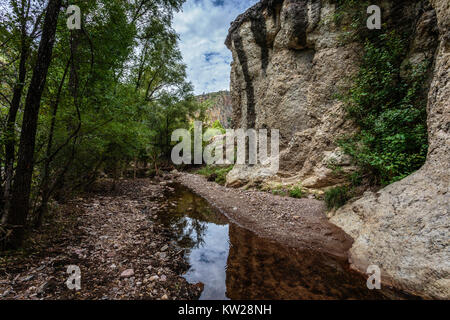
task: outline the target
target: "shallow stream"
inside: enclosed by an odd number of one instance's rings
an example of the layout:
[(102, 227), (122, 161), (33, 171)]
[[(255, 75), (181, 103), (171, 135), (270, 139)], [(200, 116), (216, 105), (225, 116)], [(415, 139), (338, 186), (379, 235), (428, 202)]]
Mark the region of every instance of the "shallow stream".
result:
[(242, 228), (230, 221), (222, 214), (215, 210), (203, 199), (181, 185), (174, 185), (175, 191), (168, 195), (168, 209), (158, 215), (157, 221), (173, 232), (174, 241), (185, 250), (190, 267), (184, 276), (191, 283), (204, 283), (204, 289), (200, 299), (214, 300), (231, 299), (383, 299), (400, 297), (391, 290), (368, 290), (365, 277), (349, 269), (348, 262), (325, 254), (287, 247), (261, 237), (250, 231)]

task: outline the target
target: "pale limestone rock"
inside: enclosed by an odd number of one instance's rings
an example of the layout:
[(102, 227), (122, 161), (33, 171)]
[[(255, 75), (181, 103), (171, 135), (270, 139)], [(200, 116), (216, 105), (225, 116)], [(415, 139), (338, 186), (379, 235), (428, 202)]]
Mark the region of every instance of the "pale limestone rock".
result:
[[(295, 177), (296, 182), (306, 180), (309, 188), (320, 188), (342, 183), (342, 177), (334, 174), (323, 161), (330, 152), (334, 152), (336, 148), (334, 141), (336, 137), (354, 130), (353, 125), (346, 120), (342, 103), (332, 97), (340, 87), (347, 87), (346, 78), (357, 70), (357, 56), (360, 44), (352, 43), (344, 45), (338, 41), (343, 34), (333, 25), (331, 17), (334, 12), (334, 4), (327, 1), (312, 0), (308, 1), (267, 1), (263, 0), (238, 18), (231, 28), (227, 43), (233, 54), (233, 60), (231, 76), (231, 91), (234, 113), (234, 127), (239, 128), (262, 128), (279, 129), (281, 138), (281, 171), (287, 173), (290, 178)], [(279, 178), (269, 174), (260, 166), (247, 167), (238, 165), (227, 177), (228, 184), (239, 186), (249, 183)], [(354, 169), (345, 163), (341, 163), (348, 171)]]
[(128, 270), (124, 270), (121, 274), (120, 277), (123, 278), (129, 278), (133, 276), (134, 276), (134, 270), (132, 269), (126, 269)]
[[(277, 177), (268, 177), (278, 182), (298, 181), (312, 189), (321, 189), (342, 183), (342, 177), (334, 175), (329, 166), (329, 159), (335, 159), (347, 174), (354, 169), (345, 157), (340, 157), (334, 142), (339, 135), (355, 131), (355, 127), (346, 120), (343, 105), (332, 96), (340, 88), (348, 85), (345, 79), (358, 70), (357, 58), (360, 45), (355, 43), (342, 45), (339, 40), (342, 35), (329, 19), (334, 12), (334, 1), (304, 0), (263, 0), (235, 20), (231, 27), (227, 43), (233, 54), (231, 77), (231, 90), (234, 112), (234, 127), (273, 128), (281, 130), (281, 170)], [(426, 1), (391, 1), (382, 2), (391, 9), (384, 12), (383, 19), (389, 19), (396, 6), (403, 9), (390, 19), (401, 28), (405, 27), (405, 21), (414, 21), (416, 30), (406, 62), (420, 63), (423, 59), (433, 57), (435, 50), (434, 33), (436, 29), (436, 15), (439, 35), (439, 47), (435, 55), (433, 79), (429, 93), (428, 113), (429, 153), (426, 164), (418, 172), (376, 193), (368, 192), (359, 200), (345, 206), (332, 215), (331, 220), (355, 239), (350, 255), (353, 267), (365, 274), (368, 265), (375, 264), (381, 268), (383, 282), (428, 298), (450, 299), (450, 258), (449, 241), (450, 221), (449, 169), (450, 160), (450, 2), (446, 0), (430, 0), (433, 10), (426, 5)], [(239, 181), (240, 185), (263, 178), (259, 175), (260, 166), (250, 167), (238, 167), (229, 174), (230, 181)]]
[(446, 0), (432, 0), (432, 4), (436, 11), (439, 31), (439, 46), (436, 56), (433, 79), (428, 98), (429, 152), (426, 163), (420, 170), (410, 176), (375, 193), (367, 193), (360, 199), (343, 207), (334, 214), (331, 221), (339, 226), (352, 236), (355, 241), (350, 251), (351, 261), (354, 267), (363, 273), (370, 264), (378, 265), (382, 271), (382, 280), (413, 293), (430, 298), (450, 299), (450, 133), (450, 3)]
[[(336, 140), (341, 136), (354, 132), (356, 128), (348, 119), (342, 102), (335, 97), (337, 93), (349, 87), (349, 77), (357, 71), (361, 44), (342, 42), (346, 32), (334, 25), (335, 1), (319, 0), (263, 0), (238, 17), (231, 27), (226, 43), (232, 52), (231, 90), (234, 128), (280, 129), (281, 160), (280, 165), (281, 176), (267, 175), (259, 166), (247, 167), (240, 166), (230, 172), (227, 178), (228, 184), (239, 186), (257, 183), (263, 180), (299, 183), (311, 190), (321, 190), (344, 183), (355, 169), (348, 161), (333, 163), (334, 166), (341, 166), (342, 170), (337, 175), (326, 160), (329, 153), (336, 150)], [(413, 40), (410, 52), (405, 62), (419, 63), (433, 55), (436, 43), (432, 27), (435, 17), (434, 10), (421, 10), (422, 1), (414, 2), (403, 1), (400, 5), (393, 1), (386, 1), (384, 5), (383, 20), (400, 28), (417, 20), (417, 36)]]

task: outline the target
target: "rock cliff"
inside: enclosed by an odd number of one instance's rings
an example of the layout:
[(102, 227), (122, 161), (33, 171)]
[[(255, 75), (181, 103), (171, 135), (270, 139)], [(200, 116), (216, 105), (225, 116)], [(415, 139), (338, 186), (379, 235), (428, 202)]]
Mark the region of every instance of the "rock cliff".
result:
[[(231, 78), (231, 93), (233, 108), (233, 120), (235, 128), (267, 128), (280, 130), (281, 161), (279, 174), (269, 180), (276, 183), (296, 184), (300, 181), (304, 188), (319, 190), (344, 183), (349, 173), (355, 170), (349, 158), (341, 152), (335, 143), (338, 137), (357, 130), (347, 118), (343, 103), (336, 97), (350, 86), (350, 78), (358, 69), (362, 48), (361, 43), (344, 40), (348, 33), (348, 26), (338, 26), (335, 22), (337, 0), (263, 0), (238, 17), (232, 24), (226, 42), (233, 55)], [(431, 34), (435, 26), (434, 13), (427, 1), (383, 1), (383, 23), (414, 35), (408, 56), (409, 62), (418, 63), (426, 57), (433, 56), (437, 43)], [(237, 166), (228, 176), (228, 184), (236, 186), (267, 180), (260, 167)], [(339, 173), (334, 169), (340, 167)]]
[[(226, 43), (233, 55), (231, 78), (231, 90), (235, 128), (267, 128), (280, 130), (281, 162), (281, 176), (289, 177), (293, 181), (301, 180), (304, 187), (319, 188), (339, 183), (342, 178), (334, 176), (328, 166), (329, 162), (336, 161), (344, 166), (344, 171), (351, 170), (349, 160), (342, 155), (333, 143), (335, 136), (352, 130), (351, 124), (346, 121), (342, 103), (333, 98), (338, 88), (346, 86), (345, 78), (357, 69), (357, 55), (359, 43), (342, 44), (340, 40), (342, 33), (331, 22), (335, 4), (324, 1), (291, 1), (262, 1), (237, 18), (231, 27)], [(227, 179), (230, 184), (235, 184), (251, 182), (259, 179), (258, 171), (253, 168), (236, 166)]]
[(449, 247), (450, 219), (450, 98), (450, 3), (446, 0), (431, 0), (436, 13), (439, 31), (439, 44), (435, 61), (433, 79), (428, 97), (428, 117), (429, 151), (426, 163), (421, 169), (408, 177), (383, 189), (376, 193), (368, 192), (360, 199), (338, 210), (331, 220), (352, 236), (355, 241), (350, 251), (350, 260), (354, 267), (363, 273), (369, 264), (378, 264), (382, 271), (383, 281), (405, 290), (431, 298), (450, 299), (450, 251)]
[[(242, 128), (271, 128), (280, 130), (281, 161), (279, 174), (270, 179), (278, 183), (301, 182), (304, 188), (321, 189), (343, 183), (346, 175), (354, 170), (352, 163), (335, 144), (336, 137), (358, 130), (347, 118), (342, 101), (336, 100), (336, 94), (349, 86), (348, 78), (357, 71), (361, 43), (344, 41), (347, 30), (336, 26), (333, 17), (336, 12), (336, 0), (263, 0), (238, 17), (232, 24), (226, 42), (233, 55), (231, 78), (231, 90), (234, 126)], [(330, 220), (341, 227), (355, 239), (351, 252), (351, 262), (356, 269), (364, 273), (369, 264), (378, 264), (382, 270), (382, 280), (412, 293), (432, 298), (450, 298), (449, 207), (449, 175), (450, 83), (449, 79), (450, 7), (448, 0), (424, 1), (382, 1), (383, 22), (408, 31), (411, 35), (408, 56), (409, 62), (418, 63), (426, 57), (434, 57), (433, 78), (430, 86), (428, 104), (429, 155), (423, 168), (405, 179), (375, 193), (367, 193), (360, 199), (339, 209)], [(266, 179), (259, 176), (257, 167), (236, 166), (226, 179), (230, 185), (241, 185)], [(339, 175), (332, 168), (338, 164), (342, 169)], [(434, 36), (438, 28), (439, 40)]]
[(200, 95), (195, 98), (200, 102), (208, 101), (211, 105), (207, 112), (208, 119), (211, 124), (218, 120), (224, 128), (231, 128), (232, 116), (233, 116), (231, 99), (230, 92), (226, 91), (221, 91)]

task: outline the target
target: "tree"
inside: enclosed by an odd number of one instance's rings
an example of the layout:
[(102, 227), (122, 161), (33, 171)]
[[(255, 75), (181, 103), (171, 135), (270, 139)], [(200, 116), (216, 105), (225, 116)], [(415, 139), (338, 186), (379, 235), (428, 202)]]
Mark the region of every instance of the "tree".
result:
[[(10, 0), (8, 11), (15, 13), (0, 17), (0, 85), (2, 89), (0, 97), (0, 163), (9, 163), (9, 166), (0, 164), (0, 217), (2, 213), (2, 194), (12, 206), (3, 216), (0, 230), (7, 228), (12, 231), (9, 244), (19, 246), (26, 227), (33, 225), (38, 228), (51, 207), (52, 200), (59, 200), (90, 186), (102, 172), (118, 178), (131, 161), (158, 161), (169, 152), (171, 129), (188, 126), (198, 106), (192, 98), (192, 87), (186, 80), (186, 71), (177, 45), (178, 37), (171, 27), (173, 12), (181, 8), (182, 0), (74, 0), (69, 3), (80, 6), (82, 14), (81, 30), (69, 30), (66, 26), (66, 17), (57, 14), (63, 6), (60, 1), (40, 0)], [(20, 86), (22, 91), (21, 98), (14, 98)], [(22, 61), (25, 61), (25, 77), (21, 71)], [(28, 14), (25, 30), (22, 18)], [(22, 52), (27, 52), (28, 57), (21, 60)], [(20, 135), (19, 147), (14, 138)], [(19, 101), (19, 105), (10, 103), (13, 99)], [(7, 181), (12, 182), (12, 189), (8, 187)], [(10, 115), (16, 112), (15, 120)], [(4, 192), (5, 188), (13, 192)]]
[[(32, 5), (31, 0), (26, 1), (22, 0), (19, 5), (14, 1), (11, 2), (12, 12), (12, 19), (17, 21), (18, 29), (13, 23), (9, 26), (12, 34), (17, 33), (19, 41), (16, 49), (19, 53), (19, 60), (18, 73), (13, 88), (13, 92), (11, 101), (5, 98), (9, 105), (9, 109), (7, 117), (7, 122), (5, 132), (5, 178), (4, 187), (2, 191), (4, 200), (4, 206), (3, 210), (5, 213), (3, 220), (5, 221), (10, 205), (10, 195), (14, 171), (15, 149), (16, 141), (15, 132), (15, 128), (17, 117), (21, 102), (27, 74), (27, 61), (29, 58), (31, 50), (31, 44), (39, 32), (40, 23), (42, 15), (36, 7)], [(8, 39), (11, 40), (13, 36)], [(28, 23), (31, 21), (31, 25)]]
[(15, 248), (19, 247), (22, 242), (24, 234), (26, 221), (29, 209), (29, 200), (32, 178), (36, 134), (38, 117), (42, 93), (43, 92), (51, 59), (59, 13), (61, 8), (61, 0), (50, 0), (47, 7), (45, 17), (42, 34), (37, 57), (26, 99), (18, 157), (18, 162), (14, 184), (13, 183), (11, 206), (10, 210), (5, 216), (5, 220), (8, 225), (14, 229), (8, 241), (10, 247)]

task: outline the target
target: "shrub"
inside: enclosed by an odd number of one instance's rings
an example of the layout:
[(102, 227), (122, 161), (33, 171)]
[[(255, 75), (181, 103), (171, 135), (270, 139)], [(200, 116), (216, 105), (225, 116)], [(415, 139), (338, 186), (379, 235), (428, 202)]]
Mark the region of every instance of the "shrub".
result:
[(301, 187), (299, 186), (297, 186), (293, 188), (289, 191), (289, 196), (293, 198), (300, 198), (304, 197), (304, 193)]
[(403, 66), (403, 72), (409, 76), (401, 77), (400, 73), (406, 50), (405, 40), (392, 32), (378, 37), (377, 42), (371, 41), (366, 41), (362, 63), (359, 71), (353, 80), (353, 85), (344, 99), (348, 115), (359, 127), (360, 131), (356, 134), (342, 138), (338, 142), (345, 152), (352, 156), (358, 166), (371, 177), (374, 184), (381, 185), (387, 185), (403, 178), (420, 168), (425, 161), (428, 148), (427, 140), (426, 107), (426, 96), (423, 94), (430, 62), (426, 61), (416, 66)]
[(212, 125), (212, 127), (210, 128), (218, 130), (223, 134), (227, 133), (226, 132), (226, 131), (222, 125), (219, 120), (216, 120)]
[(197, 171), (196, 173), (207, 177), (209, 181), (214, 181), (219, 184), (224, 185), (226, 182), (226, 176), (233, 168), (232, 164), (231, 166), (225, 167), (210, 166), (206, 166), (198, 170)]
[(352, 186), (355, 187), (360, 186), (362, 183), (362, 177), (360, 172), (354, 172), (349, 175), (349, 178)]
[(287, 196), (288, 193), (287, 192), (283, 187), (283, 186), (279, 185), (281, 186), (277, 186), (272, 190), (272, 194), (277, 195), (283, 196)]
[(330, 189), (325, 192), (325, 201), (328, 209), (339, 208), (343, 206), (351, 197), (349, 190), (347, 187), (343, 186), (344, 187), (335, 187)]

